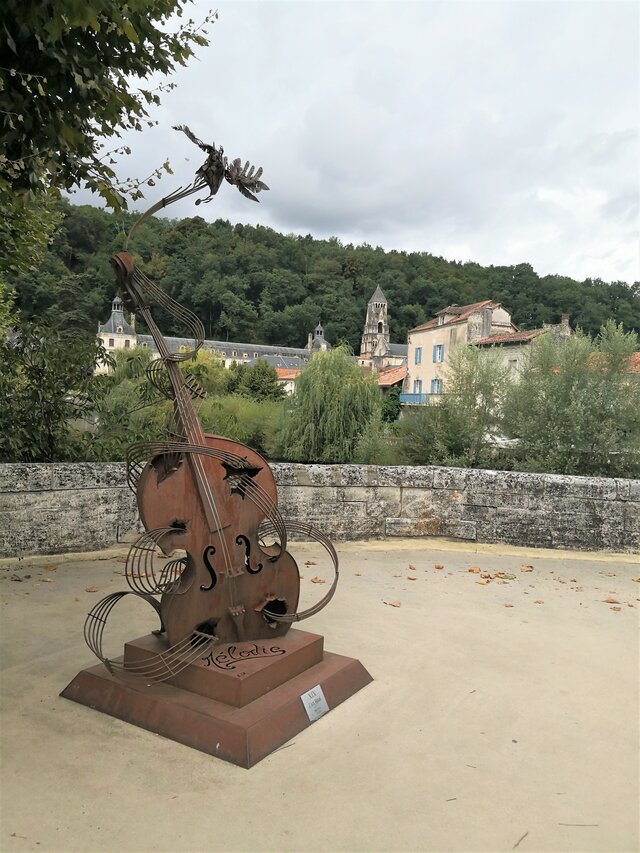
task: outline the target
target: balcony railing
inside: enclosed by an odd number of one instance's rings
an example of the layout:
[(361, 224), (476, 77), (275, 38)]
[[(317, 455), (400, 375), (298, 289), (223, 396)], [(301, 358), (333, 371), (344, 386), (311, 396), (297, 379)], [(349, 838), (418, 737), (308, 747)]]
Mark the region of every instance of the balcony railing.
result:
[(427, 405), (433, 402), (435, 402), (443, 395), (422, 393), (400, 393), (400, 403), (404, 405)]

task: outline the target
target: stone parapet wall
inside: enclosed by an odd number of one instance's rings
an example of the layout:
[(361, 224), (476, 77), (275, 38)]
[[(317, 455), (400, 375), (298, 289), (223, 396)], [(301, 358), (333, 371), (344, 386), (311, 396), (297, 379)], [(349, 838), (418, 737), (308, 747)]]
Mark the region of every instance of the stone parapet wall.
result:
[[(278, 486), (280, 508), (284, 518), (310, 522), (336, 539), (437, 536), (487, 543), (506, 543), (526, 546), (640, 552), (640, 480), (592, 478), (434, 467), (276, 464), (272, 465)], [(0, 465), (0, 556), (87, 551), (111, 546), (139, 524), (135, 499), (126, 485), (124, 463), (80, 464)]]

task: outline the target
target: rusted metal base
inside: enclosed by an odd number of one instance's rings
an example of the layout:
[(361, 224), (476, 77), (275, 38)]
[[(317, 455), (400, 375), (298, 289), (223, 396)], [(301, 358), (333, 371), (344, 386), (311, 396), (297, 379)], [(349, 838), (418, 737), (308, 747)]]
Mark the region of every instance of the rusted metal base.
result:
[[(322, 637), (293, 629), (286, 637), (268, 645), (286, 650), (282, 653), (263, 657), (255, 653), (255, 642), (216, 647), (212, 658), (218, 658), (217, 664), (202, 662), (183, 671), (177, 678), (180, 684), (123, 681), (111, 675), (102, 664), (81, 671), (62, 692), (62, 696), (248, 769), (311, 724), (300, 696), (316, 686), (321, 686), (331, 710), (373, 680), (366, 669), (355, 659), (322, 651)], [(162, 648), (163, 639), (151, 635), (125, 644), (125, 661)], [(211, 693), (226, 700), (211, 698)]]

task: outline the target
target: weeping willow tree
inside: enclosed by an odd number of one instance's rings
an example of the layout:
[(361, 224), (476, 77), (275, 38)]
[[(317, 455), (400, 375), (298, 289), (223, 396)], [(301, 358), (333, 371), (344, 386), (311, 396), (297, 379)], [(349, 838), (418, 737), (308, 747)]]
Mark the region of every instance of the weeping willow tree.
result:
[(283, 443), (282, 454), (286, 459), (304, 462), (347, 463), (353, 460), (356, 446), (361, 436), (370, 424), (381, 419), (382, 395), (373, 375), (365, 371), (357, 364), (348, 348), (339, 347), (331, 351), (317, 353), (297, 381), (290, 411), (286, 420), (282, 437)]

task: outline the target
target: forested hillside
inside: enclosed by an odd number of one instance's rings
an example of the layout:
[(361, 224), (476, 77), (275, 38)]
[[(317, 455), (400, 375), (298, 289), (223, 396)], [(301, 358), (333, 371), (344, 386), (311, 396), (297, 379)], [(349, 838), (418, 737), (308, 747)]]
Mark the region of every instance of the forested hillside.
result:
[[(280, 234), (268, 228), (234, 225), (222, 219), (211, 223), (195, 217), (181, 220), (149, 219), (137, 230), (129, 247), (145, 270), (172, 296), (203, 319), (208, 338), (303, 346), (309, 332), (321, 319), (327, 339), (333, 343), (345, 341), (358, 351), (367, 302), (378, 284), (389, 299), (389, 318), (392, 342), (404, 342), (407, 330), (431, 317), (434, 312), (450, 303), (465, 304), (489, 298), (502, 302), (512, 313), (515, 322), (526, 329), (557, 321), (562, 313), (570, 313), (572, 324), (593, 335), (610, 318), (640, 332), (640, 285), (587, 279), (581, 283), (560, 275), (539, 277), (528, 263), (505, 267), (484, 267), (474, 263), (450, 262), (426, 253), (388, 251), (366, 245), (354, 247), (334, 239), (324, 240)], [(26, 319), (42, 316), (59, 327), (93, 329), (108, 317), (115, 285), (108, 257), (123, 248), (125, 234), (138, 215), (116, 215), (88, 206), (76, 206), (62, 202), (63, 220), (41, 266), (9, 283), (17, 289), (17, 305)], [(182, 332), (167, 319), (160, 324), (166, 334)]]

